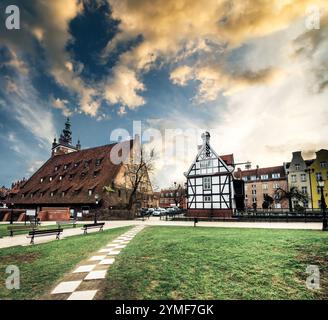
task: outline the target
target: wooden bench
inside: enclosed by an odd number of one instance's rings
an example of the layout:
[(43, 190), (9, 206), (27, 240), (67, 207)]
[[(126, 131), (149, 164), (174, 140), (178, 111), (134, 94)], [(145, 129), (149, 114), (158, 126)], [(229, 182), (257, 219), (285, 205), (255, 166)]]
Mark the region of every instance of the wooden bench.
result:
[(82, 226), (84, 227), (80, 230), (84, 230), (84, 234), (87, 234), (87, 230), (90, 229), (95, 228), (99, 228), (99, 231), (103, 231), (103, 226), (104, 228), (105, 223), (94, 223), (92, 224), (86, 224)]
[(29, 225), (13, 225), (7, 226), (7, 231), (8, 231), (10, 236), (12, 237), (14, 236), (14, 232), (25, 231), (30, 231), (37, 230), (37, 226), (36, 226), (33, 224)]
[(76, 229), (76, 225), (77, 221), (75, 220), (71, 220), (69, 221), (57, 221), (56, 223), (58, 227), (59, 228), (64, 225), (72, 225), (74, 229), (75, 227)]
[(37, 237), (45, 236), (56, 235), (56, 240), (58, 240), (60, 239), (60, 235), (63, 231), (63, 229), (62, 228), (58, 228), (56, 229), (38, 230), (36, 230), (30, 231), (27, 237), (30, 238), (31, 238), (30, 244), (34, 244), (34, 238)]

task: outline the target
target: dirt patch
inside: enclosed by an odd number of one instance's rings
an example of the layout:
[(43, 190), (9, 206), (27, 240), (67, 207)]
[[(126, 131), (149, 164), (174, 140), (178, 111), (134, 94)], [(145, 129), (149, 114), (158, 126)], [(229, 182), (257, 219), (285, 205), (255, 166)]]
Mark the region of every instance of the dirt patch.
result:
[(1, 263), (4, 265), (17, 265), (23, 263), (29, 263), (33, 262), (41, 257), (41, 254), (39, 253), (32, 252), (30, 253), (25, 253), (17, 255), (18, 254), (13, 255), (9, 255), (1, 257)]

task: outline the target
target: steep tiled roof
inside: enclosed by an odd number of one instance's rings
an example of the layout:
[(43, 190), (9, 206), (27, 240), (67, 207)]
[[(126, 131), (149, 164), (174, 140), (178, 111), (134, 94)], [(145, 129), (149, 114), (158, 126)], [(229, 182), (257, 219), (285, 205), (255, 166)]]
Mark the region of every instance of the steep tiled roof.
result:
[(244, 177), (256, 176), (260, 178), (262, 174), (263, 175), (268, 175), (270, 180), (271, 178), (272, 180), (272, 174), (277, 173), (281, 174), (280, 175), (280, 179), (285, 179), (286, 175), (285, 173), (284, 166), (275, 166), (273, 167), (259, 168), (247, 170), (238, 170), (234, 172), (234, 175), (235, 177), (240, 179)]
[[(121, 165), (113, 164), (110, 158), (110, 154), (112, 149), (116, 144), (102, 146), (51, 157), (25, 184), (10, 200), (17, 204), (55, 204), (72, 203), (76, 204), (83, 203), (95, 203), (94, 195), (89, 196), (88, 190), (93, 189), (93, 194), (99, 193), (101, 195), (104, 186), (111, 185), (119, 170)], [(133, 144), (133, 140), (122, 142), (122, 144), (130, 144), (127, 146), (131, 149)], [(50, 193), (54, 193), (53, 197)]]
[(227, 155), (223, 155), (219, 157), (228, 165), (234, 165), (234, 158), (233, 154), (229, 154)]

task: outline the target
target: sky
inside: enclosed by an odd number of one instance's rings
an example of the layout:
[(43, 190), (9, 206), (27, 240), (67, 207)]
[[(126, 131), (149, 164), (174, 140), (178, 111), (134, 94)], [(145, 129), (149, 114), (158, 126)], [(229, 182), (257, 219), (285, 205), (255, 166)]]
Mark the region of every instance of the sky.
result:
[[(144, 144), (155, 149), (156, 159), (152, 180), (155, 188), (168, 187), (175, 181), (184, 183), (184, 176), (197, 152), (197, 145), (201, 143), (201, 132), (208, 130), (211, 135), (211, 145), (218, 154), (234, 154), (236, 162), (251, 161), (253, 167), (280, 165), (291, 160), (292, 151), (302, 150), (304, 158), (313, 158), (316, 150), (328, 147), (328, 2), (324, 0), (254, 0), (250, 1), (222, 0), (88, 0), (24, 1), (2, 0), (0, 4), (0, 185), (10, 186), (13, 181), (30, 176), (50, 157), (52, 140), (59, 136), (67, 117), (71, 118), (74, 144), (80, 138), (82, 149), (112, 143), (117, 129), (126, 129), (133, 138), (133, 127), (141, 123)], [(6, 30), (6, 6), (15, 4), (20, 8), (20, 30)]]

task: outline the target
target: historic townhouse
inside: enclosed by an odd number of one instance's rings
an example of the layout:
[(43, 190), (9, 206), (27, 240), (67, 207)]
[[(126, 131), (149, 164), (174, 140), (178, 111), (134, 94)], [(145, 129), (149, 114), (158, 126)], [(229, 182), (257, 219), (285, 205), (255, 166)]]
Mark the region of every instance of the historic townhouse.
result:
[[(47, 220), (67, 218), (67, 211), (72, 216), (82, 213), (86, 214), (94, 210), (102, 210), (109, 218), (114, 212), (120, 218), (119, 210), (126, 210), (131, 192), (131, 181), (128, 168), (134, 149), (139, 141), (132, 140), (81, 150), (81, 144), (72, 145), (72, 135), (70, 122), (68, 119), (58, 142), (55, 138), (52, 148), (52, 155), (49, 160), (22, 185), (17, 192), (11, 194), (8, 200), (9, 203), (14, 203), (15, 207), (22, 208), (36, 208), (41, 218)], [(141, 207), (147, 207), (152, 202), (153, 191), (147, 172), (139, 185), (134, 206)], [(119, 164), (113, 163), (111, 157), (115, 152), (123, 158)], [(127, 150), (130, 152), (126, 153), (119, 150)]]
[(222, 156), (218, 156), (214, 150), (210, 147), (210, 134), (207, 132), (202, 135), (203, 143), (200, 147), (197, 155), (194, 161), (185, 175), (187, 179), (187, 203), (188, 215), (191, 216), (214, 217), (231, 217), (235, 206), (233, 178), (234, 164), (233, 155)]
[[(245, 206), (250, 209), (255, 208), (261, 209), (264, 201), (265, 195), (267, 195), (274, 198), (276, 190), (280, 188), (287, 191), (287, 178), (285, 172), (284, 166), (276, 166), (272, 167), (260, 168), (245, 170), (238, 169), (235, 173), (235, 178), (242, 179), (245, 183)], [(288, 200), (285, 199), (281, 201), (275, 201), (273, 204), (273, 208), (288, 208)]]
[(312, 210), (311, 187), (311, 176), (309, 172), (308, 168), (313, 162), (313, 160), (305, 160), (303, 159), (301, 151), (297, 151), (292, 153), (292, 161), (285, 164), (288, 181), (288, 185), (289, 191), (292, 187), (296, 187), (298, 191), (302, 193), (308, 197), (308, 201), (304, 203), (298, 201), (293, 198), (292, 201), (293, 209), (297, 205), (299, 205)]
[(314, 209), (321, 209), (321, 191), (318, 186), (318, 182), (321, 178), (324, 182), (324, 193), (326, 204), (328, 204), (328, 150), (322, 149), (316, 152), (316, 157), (310, 165), (309, 164), (308, 170), (310, 174), (310, 184), (312, 196), (312, 205)]

